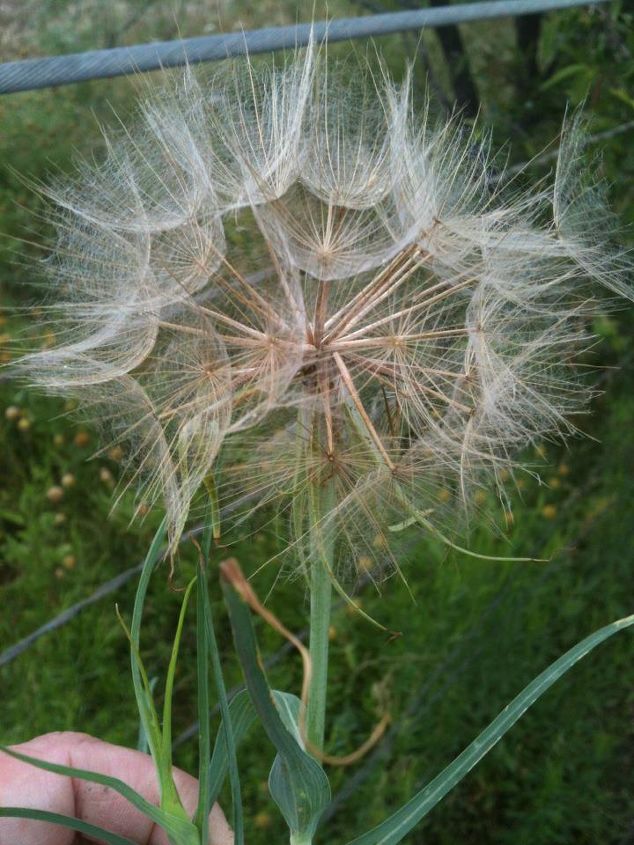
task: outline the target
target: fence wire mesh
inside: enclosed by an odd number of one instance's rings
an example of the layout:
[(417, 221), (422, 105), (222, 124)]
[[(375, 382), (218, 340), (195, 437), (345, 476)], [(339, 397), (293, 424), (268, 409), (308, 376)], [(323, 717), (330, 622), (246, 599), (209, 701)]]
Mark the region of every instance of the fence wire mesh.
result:
[(511, 17), (608, 2), (608, 0), (520, 0), (491, 0), (407, 11), (337, 19), (291, 26), (269, 28), (91, 51), (80, 53), (0, 63), (0, 94), (12, 93), (160, 69), (305, 46), (313, 38), (317, 43), (376, 37), (411, 30), (439, 27), (502, 17)]

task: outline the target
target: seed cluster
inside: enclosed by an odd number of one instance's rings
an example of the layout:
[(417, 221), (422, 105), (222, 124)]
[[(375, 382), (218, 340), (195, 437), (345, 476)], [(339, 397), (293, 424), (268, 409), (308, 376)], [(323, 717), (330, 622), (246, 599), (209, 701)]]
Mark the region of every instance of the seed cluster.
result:
[(188, 72), (142, 102), (133, 128), (109, 135), (103, 164), (85, 163), (76, 181), (51, 188), (59, 240), (45, 268), (59, 298), (49, 309), (58, 344), (24, 357), (17, 367), (49, 391), (75, 395), (127, 445), (131, 481), (140, 482), (142, 504), (165, 500), (173, 548), (182, 534), (195, 493), (212, 471), (221, 502), (238, 501), (239, 512), (277, 501), (288, 513), (293, 547), (309, 554), (307, 538), (315, 496), (327, 486), (331, 494), (318, 519), (319, 530), (364, 561), (388, 556), (392, 538), (415, 523), (444, 537), (455, 520), (456, 500), (466, 506), (473, 489), (514, 469), (516, 451), (554, 433), (575, 431), (570, 415), (585, 409), (590, 391), (577, 375), (575, 358), (588, 345), (587, 318), (599, 309), (592, 285), (625, 294), (626, 258), (606, 245), (609, 222), (596, 187), (579, 182), (580, 120), (565, 125), (553, 184), (522, 192), (492, 159), (488, 144), (453, 120), (433, 127), (427, 113), (414, 113), (409, 78), (398, 87), (383, 73), (334, 66), (312, 48), (279, 67), (231, 66), (211, 77)]

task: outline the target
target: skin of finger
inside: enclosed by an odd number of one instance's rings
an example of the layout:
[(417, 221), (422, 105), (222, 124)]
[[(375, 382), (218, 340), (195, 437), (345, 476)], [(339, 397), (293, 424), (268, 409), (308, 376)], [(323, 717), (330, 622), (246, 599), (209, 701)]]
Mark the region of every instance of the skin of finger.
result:
[[(69, 780), (24, 764), (4, 754), (0, 754), (0, 806), (15, 806), (53, 811), (66, 815), (74, 815), (74, 800), (72, 786)], [(18, 842), (22, 845), (70, 845), (73, 841), (74, 833), (58, 826), (24, 819), (1, 818), (0, 823), (0, 845), (13, 845)], [(49, 747), (34, 741), (15, 747), (17, 750), (44, 758), (51, 762), (60, 763), (67, 763), (67, 756), (61, 748)]]
[[(0, 806), (17, 806), (43, 809), (77, 817), (115, 832), (143, 845), (168, 845), (167, 837), (123, 797), (103, 786), (46, 772), (0, 753)], [(84, 734), (69, 732), (60, 732), (44, 735), (14, 748), (19, 752), (52, 762), (95, 771), (122, 779), (150, 802), (157, 804), (159, 797), (153, 763), (149, 756), (137, 751), (107, 743)], [(0, 819), (0, 845), (61, 845), (71, 845), (75, 841), (72, 833), (58, 826), (22, 819)], [(186, 810), (193, 814), (197, 801), (198, 789), (197, 780), (184, 772), (174, 769), (174, 780)], [(210, 845), (233, 845), (233, 836), (220, 808), (215, 805), (210, 816)]]

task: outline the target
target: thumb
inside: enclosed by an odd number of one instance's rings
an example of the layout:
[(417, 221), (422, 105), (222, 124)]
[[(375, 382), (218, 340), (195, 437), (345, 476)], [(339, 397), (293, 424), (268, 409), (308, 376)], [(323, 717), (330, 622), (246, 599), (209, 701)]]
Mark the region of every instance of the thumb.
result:
[[(0, 806), (20, 806), (45, 810), (75, 817), (128, 838), (140, 845), (170, 845), (165, 833), (119, 794), (99, 784), (50, 773), (5, 755), (0, 755)], [(93, 771), (121, 779), (151, 803), (159, 805), (159, 791), (152, 759), (146, 754), (99, 740), (85, 734), (70, 732), (58, 732), (44, 735), (14, 747), (17, 751), (50, 762)], [(42, 845), (73, 845), (74, 833), (56, 825), (24, 819), (0, 819), (0, 845)], [(172, 774), (182, 802), (187, 812), (193, 815), (198, 801), (198, 781), (178, 768)], [(219, 806), (214, 804), (209, 819), (210, 845), (233, 845), (233, 834)]]

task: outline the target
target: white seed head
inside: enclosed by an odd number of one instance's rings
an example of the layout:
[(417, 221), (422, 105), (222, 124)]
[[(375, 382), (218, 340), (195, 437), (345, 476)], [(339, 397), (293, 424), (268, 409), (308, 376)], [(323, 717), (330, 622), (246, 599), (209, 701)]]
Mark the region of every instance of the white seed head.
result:
[(50, 391), (74, 394), (127, 445), (131, 482), (139, 482), (141, 502), (165, 501), (173, 549), (185, 527), (193, 496), (212, 471), (222, 502), (237, 501), (240, 515), (274, 502), (287, 514), (294, 549), (309, 556), (311, 500), (320, 486), (331, 483), (335, 498), (319, 527), (351, 561), (388, 556), (393, 537), (415, 522), (445, 533), (457, 509), (489, 476), (498, 483), (525, 445), (575, 429), (571, 416), (585, 409), (590, 392), (575, 368), (576, 357), (589, 343), (587, 320), (599, 308), (593, 285), (626, 295), (627, 257), (610, 246), (601, 225), (611, 226), (597, 188), (580, 183), (580, 118), (566, 122), (553, 185), (522, 193), (493, 163), (489, 147), (453, 119), (439, 126), (413, 110), (409, 77), (399, 86), (362, 68), (345, 75), (310, 47), (302, 57), (261, 71), (247, 61), (210, 76), (191, 71), (141, 104), (136, 124), (109, 135), (104, 163), (82, 165), (77, 180), (51, 188), (59, 240), (46, 268), (57, 299), (49, 308), (59, 345), (24, 357), (17, 367)]

